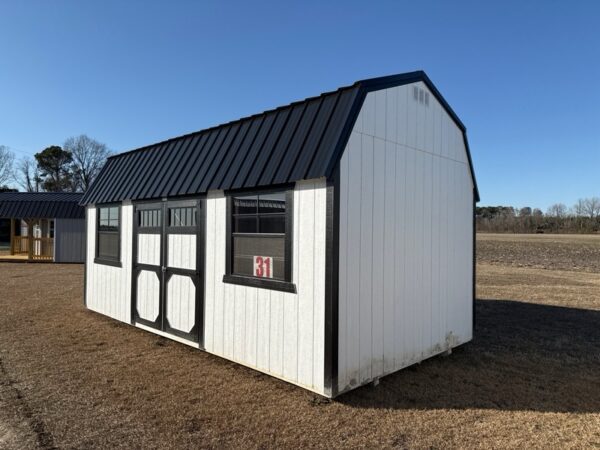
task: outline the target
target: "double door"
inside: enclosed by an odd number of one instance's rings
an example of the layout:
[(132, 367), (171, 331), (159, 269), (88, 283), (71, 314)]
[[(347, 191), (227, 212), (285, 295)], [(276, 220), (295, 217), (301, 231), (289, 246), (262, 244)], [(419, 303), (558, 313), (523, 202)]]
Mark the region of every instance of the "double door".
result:
[(132, 314), (134, 322), (202, 345), (203, 307), (203, 216), (204, 201), (199, 200), (167, 201), (152, 203), (140, 203), (135, 205), (134, 231), (133, 295)]

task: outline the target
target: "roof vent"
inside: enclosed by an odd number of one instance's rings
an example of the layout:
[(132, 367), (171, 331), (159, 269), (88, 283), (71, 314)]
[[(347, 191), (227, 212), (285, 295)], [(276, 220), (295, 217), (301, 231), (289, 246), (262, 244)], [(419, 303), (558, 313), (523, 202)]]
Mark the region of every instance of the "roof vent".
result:
[(414, 101), (418, 102), (425, 105), (425, 106), (429, 106), (429, 92), (416, 86), (413, 86), (413, 97)]

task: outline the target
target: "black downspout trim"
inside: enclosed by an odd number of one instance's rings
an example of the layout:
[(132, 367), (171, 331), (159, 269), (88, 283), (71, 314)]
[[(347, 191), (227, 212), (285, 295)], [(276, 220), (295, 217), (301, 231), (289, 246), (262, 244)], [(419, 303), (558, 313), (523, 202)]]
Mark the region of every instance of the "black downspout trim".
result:
[(324, 367), (325, 393), (331, 397), (335, 397), (338, 393), (338, 359), (339, 337), (339, 227), (340, 186), (339, 163), (331, 180), (327, 181), (326, 202), (326, 272), (325, 285), (326, 289), (325, 296), (325, 356)]
[(137, 263), (137, 252), (138, 230), (138, 211), (135, 203), (132, 202), (133, 215), (132, 222), (132, 241), (131, 252), (132, 250), (131, 259), (131, 282), (130, 315), (130, 324), (135, 326), (136, 320), (136, 310), (137, 288), (137, 280), (138, 272), (136, 267)]
[(207, 211), (206, 213), (207, 202), (205, 196), (197, 201), (197, 212), (199, 209), (199, 216), (197, 234), (197, 263), (196, 261), (197, 274), (199, 277), (199, 285), (196, 286), (196, 295), (197, 323), (201, 328), (198, 334), (199, 348), (204, 350), (205, 346), (205, 302), (206, 252), (206, 247)]
[(473, 337), (474, 337), (476, 322), (476, 255), (477, 257), (476, 250), (476, 204), (478, 200), (475, 189), (473, 191), (473, 224), (472, 229), (473, 249), (472, 260), (473, 258), (472, 289), (472, 302), (473, 300), (472, 312), (473, 318), (472, 316)]

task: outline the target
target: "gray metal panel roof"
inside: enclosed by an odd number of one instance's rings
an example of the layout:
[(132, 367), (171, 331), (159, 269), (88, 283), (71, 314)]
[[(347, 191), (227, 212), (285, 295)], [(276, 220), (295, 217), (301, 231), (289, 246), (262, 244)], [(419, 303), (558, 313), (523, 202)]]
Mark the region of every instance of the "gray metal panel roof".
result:
[(0, 218), (66, 218), (83, 219), (85, 216), (85, 209), (79, 203), (83, 197), (83, 193), (52, 193), (48, 192), (36, 193), (15, 193), (8, 192), (4, 193), (0, 193)]
[[(103, 169), (82, 200), (82, 204), (102, 203), (201, 194), (213, 189), (229, 190), (283, 184), (311, 178), (330, 177), (341, 155), (365, 97), (368, 92), (420, 81), (425, 82), (463, 132), (465, 143), (468, 150), (465, 127), (423, 71), (359, 81), (353, 85), (225, 124), (168, 140), (110, 157)], [(479, 200), (470, 155), (468, 157), (475, 186), (475, 196)]]

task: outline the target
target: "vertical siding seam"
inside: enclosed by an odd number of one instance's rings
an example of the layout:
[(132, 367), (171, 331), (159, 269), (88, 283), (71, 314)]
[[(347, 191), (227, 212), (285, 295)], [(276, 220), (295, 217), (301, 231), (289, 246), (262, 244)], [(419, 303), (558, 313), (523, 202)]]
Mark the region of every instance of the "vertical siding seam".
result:
[[(296, 315), (295, 319), (296, 323), (296, 374), (295, 372), (296, 381), (299, 381), (299, 355), (300, 345), (299, 341), (300, 327), (300, 300), (301, 292), (298, 292), (296, 299)], [(299, 242), (300, 244), (302, 241), (302, 227), (297, 227), (299, 228), (298, 232)], [(298, 257), (299, 263), (299, 273), (301, 268), (301, 262), (302, 258), (300, 254), (300, 248)], [(300, 272), (298, 276), (299, 281), (301, 280)], [(305, 197), (302, 194), (301, 197)], [(299, 215), (300, 213), (300, 208), (299, 209)], [(300, 220), (297, 222), (300, 223)], [(319, 107), (320, 110), (320, 104)]]
[(371, 162), (372, 166), (371, 170), (372, 174), (371, 199), (371, 243), (371, 256), (370, 279), (370, 289), (371, 293), (370, 298), (371, 308), (371, 324), (370, 328), (371, 334), (371, 346), (370, 369), (371, 377), (373, 377), (373, 367), (374, 345), (374, 338), (373, 334), (374, 324), (374, 313), (373, 309), (374, 291), (374, 278), (373, 274), (374, 250), (374, 246), (375, 242), (374, 237), (375, 232), (374, 227), (375, 195), (376, 184), (375, 183), (375, 157), (376, 145), (375, 138), (372, 138), (373, 142), (371, 156)]
[[(345, 296), (344, 301), (345, 305), (344, 310), (345, 315), (344, 330), (344, 359), (345, 367), (344, 379), (346, 382), (346, 378), (348, 366), (348, 305), (348, 268), (347, 257), (344, 263), (344, 270)], [(349, 179), (350, 163), (350, 157), (348, 154), (347, 158), (348, 164), (346, 164), (345, 184), (344, 188), (345, 192), (344, 218), (345, 222), (345, 240), (344, 244), (346, 257), (348, 253), (348, 233), (349, 227), (348, 214)], [(339, 338), (339, 329), (338, 331), (338, 340)], [(339, 354), (338, 356), (338, 364), (339, 362)], [(339, 379), (339, 371), (338, 373), (338, 381)], [(361, 119), (361, 126), (362, 124), (362, 117)], [(338, 253), (337, 257), (339, 257)]]
[(272, 315), (271, 306), (271, 292), (267, 290), (266, 297), (268, 294), (268, 299), (267, 303), (268, 307), (268, 323), (267, 346), (267, 359), (266, 363), (269, 371), (273, 372), (271, 364), (271, 313)]
[(255, 301), (255, 332), (254, 351), (253, 349), (254, 355), (254, 363), (256, 367), (259, 367), (258, 349), (259, 335), (258, 331), (260, 327), (259, 322), (259, 313), (258, 315), (259, 307), (259, 291), (257, 287), (254, 291), (255, 297), (254, 295)]
[[(429, 279), (430, 283), (429, 289), (430, 293), (429, 298), (430, 317), (429, 319), (430, 323), (433, 323), (434, 312), (433, 301), (434, 292), (433, 285), (434, 254), (433, 247), (434, 239), (433, 241), (434, 229), (433, 212), (434, 190), (434, 173), (435, 175), (434, 166), (435, 162), (434, 158), (431, 158), (430, 177), (431, 175), (430, 198), (429, 202), (430, 206), (430, 218), (429, 216), (430, 223), (429, 248), (430, 252), (429, 259), (430, 272)], [(435, 345), (434, 332), (433, 327), (430, 327), (430, 333), (429, 341), (430, 345)]]
[[(358, 381), (360, 385), (361, 361), (361, 328), (360, 323), (361, 285), (362, 277), (358, 276), (358, 291), (357, 289), (358, 302), (356, 314), (358, 315), (358, 363)], [(362, 220), (359, 219), (362, 217), (362, 199), (358, 201), (359, 209), (359, 218), (358, 222), (359, 234), (359, 238), (358, 253), (359, 257), (358, 259), (358, 265), (362, 259)], [(360, 146), (360, 165), (359, 169), (360, 179), (360, 188), (359, 192), (362, 192), (363, 186), (362, 166), (363, 142), (363, 137), (361, 133)]]
[[(382, 351), (382, 373), (385, 373), (385, 364), (386, 334), (385, 323), (386, 301), (387, 297), (386, 292), (386, 272), (384, 268), (385, 266), (385, 244), (382, 253), (382, 284), (383, 288), (382, 291), (383, 295), (382, 300), (382, 330), (383, 334)], [(386, 172), (388, 151), (386, 143), (384, 142), (384, 152), (383, 159), (384, 163), (383, 184), (383, 241), (384, 243), (386, 236), (386, 223), (387, 193)], [(388, 120), (387, 113), (387, 92), (386, 95), (386, 125)], [(387, 124), (386, 126), (386, 136), (387, 134)]]
[(317, 244), (318, 246), (317, 237), (317, 214), (320, 213), (320, 197), (316, 190), (321, 188), (315, 182), (313, 192), (314, 197), (312, 214), (313, 216), (313, 266), (312, 287), (312, 313), (313, 311), (311, 344), (312, 356), (311, 384), (314, 388), (315, 383), (315, 379), (314, 375), (315, 371), (315, 329), (316, 321), (315, 288), (315, 284), (319, 278), (319, 274), (316, 271), (318, 265), (314, 263), (317, 257)]
[(212, 294), (213, 298), (209, 300), (212, 302), (212, 312), (211, 316), (212, 326), (212, 342), (213, 350), (216, 350), (216, 331), (215, 333), (216, 324), (217, 280), (215, 273), (218, 273), (218, 268), (216, 265), (216, 217), (215, 198), (214, 192), (210, 200), (211, 211), (211, 215), (210, 219), (212, 223), (211, 238), (212, 242), (211, 245), (212, 251), (210, 263), (212, 267), (213, 275), (210, 281), (213, 286)]

